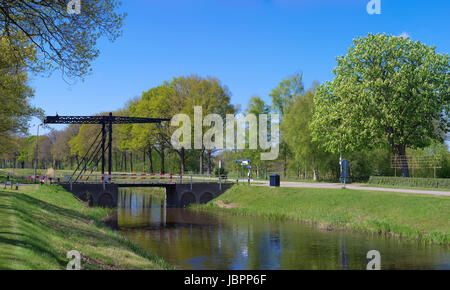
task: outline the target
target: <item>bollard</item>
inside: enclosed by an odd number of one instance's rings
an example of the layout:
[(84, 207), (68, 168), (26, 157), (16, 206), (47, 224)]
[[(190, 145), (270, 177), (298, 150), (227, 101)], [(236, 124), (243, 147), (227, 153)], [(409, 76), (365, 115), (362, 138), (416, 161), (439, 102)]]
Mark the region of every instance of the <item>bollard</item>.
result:
[(192, 190), (192, 176), (191, 174), (190, 185), (190, 190)]

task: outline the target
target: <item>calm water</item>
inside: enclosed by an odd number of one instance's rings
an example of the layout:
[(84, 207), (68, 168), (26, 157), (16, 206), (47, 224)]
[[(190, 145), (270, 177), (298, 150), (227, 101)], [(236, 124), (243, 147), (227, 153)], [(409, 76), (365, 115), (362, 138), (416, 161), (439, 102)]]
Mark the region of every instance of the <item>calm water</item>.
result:
[(396, 239), (364, 234), (322, 231), (302, 223), (291, 221), (270, 221), (263, 218), (239, 217), (226, 214), (201, 214), (185, 209), (165, 209), (164, 201), (151, 194), (149, 189), (129, 189), (121, 191), (118, 209), (118, 225), (121, 233), (150, 251), (156, 253), (170, 263), (181, 269), (348, 269), (365, 269), (367, 262), (366, 255), (369, 250), (378, 250), (381, 254), (381, 269), (450, 269), (450, 248), (436, 245), (426, 246), (416, 242), (409, 242)]

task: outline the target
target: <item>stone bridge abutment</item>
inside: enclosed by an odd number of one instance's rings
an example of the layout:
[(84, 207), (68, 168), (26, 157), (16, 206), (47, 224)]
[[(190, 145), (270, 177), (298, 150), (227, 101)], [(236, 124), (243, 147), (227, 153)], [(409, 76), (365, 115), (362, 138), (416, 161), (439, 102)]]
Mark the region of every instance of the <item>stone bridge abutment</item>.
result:
[(61, 184), (65, 189), (84, 201), (89, 202), (89, 205), (107, 207), (116, 207), (118, 203), (119, 188), (124, 187), (162, 187), (166, 188), (166, 201), (167, 207), (185, 207), (192, 203), (206, 203), (220, 195), (235, 184), (228, 183), (225, 184), (213, 183), (172, 184), (174, 183), (162, 184), (104, 184), (84, 184), (79, 183), (75, 184)]

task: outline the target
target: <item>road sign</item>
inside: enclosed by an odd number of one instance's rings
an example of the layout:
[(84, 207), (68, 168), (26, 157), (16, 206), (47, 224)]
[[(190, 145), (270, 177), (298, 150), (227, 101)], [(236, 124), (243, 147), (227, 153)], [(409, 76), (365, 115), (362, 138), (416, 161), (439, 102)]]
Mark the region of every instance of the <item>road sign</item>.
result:
[(349, 161), (347, 160), (342, 160), (342, 161), (341, 165), (343, 169), (348, 169), (349, 167)]
[(342, 168), (341, 175), (344, 179), (345, 178), (349, 177), (349, 173), (348, 170), (350, 166), (350, 165), (348, 160), (342, 160), (341, 166)]

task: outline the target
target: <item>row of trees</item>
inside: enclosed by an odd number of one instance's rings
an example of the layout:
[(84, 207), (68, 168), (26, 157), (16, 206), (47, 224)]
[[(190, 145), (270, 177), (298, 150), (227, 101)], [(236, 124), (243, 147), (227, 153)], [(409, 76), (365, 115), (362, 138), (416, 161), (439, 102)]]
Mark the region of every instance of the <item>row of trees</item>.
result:
[[(337, 179), (340, 174), (339, 160), (341, 156), (351, 161), (351, 173), (356, 178), (366, 178), (372, 175), (394, 175), (409, 176), (412, 168), (414, 176), (450, 177), (448, 148), (443, 143), (449, 127), (448, 111), (450, 102), (449, 56), (436, 53), (435, 48), (407, 39), (385, 35), (370, 35), (355, 40), (347, 55), (337, 58), (334, 81), (321, 84), (315, 82), (305, 90), (302, 73), (297, 73), (283, 80), (270, 92), (271, 104), (266, 103), (260, 96), (253, 96), (243, 110), (230, 103), (231, 91), (216, 78), (210, 77), (204, 78), (196, 75), (177, 77), (143, 93), (141, 97), (130, 100), (122, 110), (116, 111), (114, 115), (148, 117), (171, 117), (180, 113), (188, 114), (193, 121), (194, 106), (202, 106), (203, 115), (217, 114), (224, 119), (226, 115), (241, 112), (245, 114), (279, 114), (281, 126), (280, 153), (277, 160), (265, 161), (260, 159), (261, 149), (223, 150), (203, 148), (192, 150), (175, 147), (170, 143), (175, 128), (168, 123), (115, 125), (113, 140), (113, 169), (121, 171), (172, 172), (194, 172), (211, 174), (220, 159), (228, 170), (238, 174), (240, 169), (233, 160), (245, 158), (251, 159), (253, 174), (260, 177), (267, 176), (267, 172), (279, 172), (285, 177), (320, 179)], [(72, 168), (87, 151), (99, 130), (95, 125), (72, 125), (61, 131), (53, 131), (48, 135), (39, 137), (39, 167)], [(1, 150), (4, 160), (12, 160), (19, 166), (34, 166), (35, 152), (33, 137), (17, 137), (9, 139), (12, 146)], [(434, 161), (423, 166), (419, 163), (407, 164), (407, 155), (420, 157)], [(392, 156), (398, 156), (393, 160), (403, 160), (398, 164), (391, 163)]]
[[(355, 40), (347, 55), (337, 58), (337, 66), (334, 70), (335, 77), (333, 81), (320, 85), (316, 81), (305, 93), (301, 73), (282, 81), (271, 93), (273, 111), (280, 114), (282, 123), (281, 150), (280, 160), (271, 165), (286, 177), (288, 169), (291, 176), (307, 178), (319, 179), (319, 171), (324, 179), (337, 179), (340, 173), (339, 160), (342, 155), (351, 161), (351, 172), (354, 177), (366, 179), (371, 175), (397, 175), (409, 177), (411, 168), (414, 176), (450, 178), (449, 155), (444, 141), (449, 130), (450, 80), (450, 56), (437, 53), (435, 48), (408, 39), (381, 34), (375, 35), (370, 34)], [(258, 98), (252, 98), (249, 106), (259, 102)], [(246, 156), (251, 159), (252, 153), (247, 151)], [(226, 154), (230, 159), (234, 158), (234, 154)], [(408, 160), (413, 160), (413, 164), (408, 164)], [(256, 169), (260, 165), (256, 161)]]
[[(125, 15), (116, 11), (121, 2), (114, 0), (101, 0), (83, 1), (81, 14), (74, 16), (67, 12), (67, 1), (42, 0), (44, 1), (14, 0), (15, 1), (0, 1), (0, 155), (3, 160), (3, 166), (33, 166), (35, 153), (33, 149), (33, 137), (27, 137), (29, 124), (32, 117), (43, 118), (43, 113), (41, 109), (33, 107), (30, 102), (34, 95), (34, 90), (28, 85), (29, 74), (35, 74), (50, 75), (55, 69), (59, 69), (66, 81), (81, 79), (91, 71), (90, 66), (92, 62), (99, 54), (96, 44), (101, 37), (106, 37), (112, 41), (121, 35), (121, 29)], [(69, 133), (61, 132), (53, 132), (47, 136), (39, 137), (40, 148), (38, 154), (44, 166), (48, 166), (55, 160), (61, 159), (60, 155), (51, 153), (54, 149), (59, 147), (55, 143), (59, 134), (66, 135), (71, 133), (68, 129)], [(60, 143), (61, 147), (68, 144)]]

